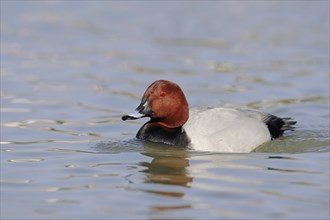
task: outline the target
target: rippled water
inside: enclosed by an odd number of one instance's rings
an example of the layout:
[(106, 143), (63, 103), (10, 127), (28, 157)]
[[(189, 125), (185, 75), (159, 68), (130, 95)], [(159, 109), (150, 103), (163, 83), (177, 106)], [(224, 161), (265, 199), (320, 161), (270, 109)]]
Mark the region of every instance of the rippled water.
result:
[[(329, 1), (235, 2), (119, 2), (1, 1), (1, 219), (68, 219), (72, 218), (99, 219), (180, 219), (261, 218), (329, 218), (329, 149)], [(133, 110), (139, 103), (140, 97), (150, 83), (159, 78), (172, 80), (181, 85), (191, 106), (219, 106), (229, 103), (258, 109), (284, 117), (290, 116), (298, 121), (297, 129), (279, 140), (267, 143), (248, 154), (226, 154), (176, 149), (138, 141), (133, 137), (144, 121), (122, 122), (120, 116)]]

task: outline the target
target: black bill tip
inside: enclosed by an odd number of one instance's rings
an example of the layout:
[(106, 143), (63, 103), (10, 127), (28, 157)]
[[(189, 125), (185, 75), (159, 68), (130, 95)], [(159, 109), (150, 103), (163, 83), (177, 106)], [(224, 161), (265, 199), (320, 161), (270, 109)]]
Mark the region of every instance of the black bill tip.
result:
[(129, 115), (125, 115), (120, 118), (123, 120), (123, 121), (137, 119)]

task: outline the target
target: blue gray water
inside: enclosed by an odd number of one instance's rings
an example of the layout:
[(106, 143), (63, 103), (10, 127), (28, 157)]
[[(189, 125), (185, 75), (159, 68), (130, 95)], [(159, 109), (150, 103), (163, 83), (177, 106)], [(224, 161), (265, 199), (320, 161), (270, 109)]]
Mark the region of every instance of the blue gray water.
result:
[[(236, 1), (200, 2), (34, 1), (1, 1), (1, 219), (167, 219), (274, 218), (329, 219), (329, 150), (329, 1)], [(221, 106), (228, 103), (253, 108), (283, 117), (291, 116), (298, 121), (296, 130), (277, 140), (267, 143), (249, 154), (227, 154), (177, 149), (138, 141), (133, 137), (144, 121), (122, 122), (120, 117), (136, 108), (145, 89), (155, 79), (169, 79), (181, 85), (191, 106)]]

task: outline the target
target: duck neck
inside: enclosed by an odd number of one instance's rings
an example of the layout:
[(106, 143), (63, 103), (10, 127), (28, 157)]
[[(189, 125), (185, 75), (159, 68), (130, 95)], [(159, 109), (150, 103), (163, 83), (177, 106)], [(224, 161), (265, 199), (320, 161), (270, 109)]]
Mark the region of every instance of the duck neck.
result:
[(174, 128), (169, 128), (165, 126), (162, 125), (162, 123), (156, 122), (151, 120), (142, 126), (138, 132), (136, 136), (139, 139), (145, 140), (158, 143), (162, 143), (182, 147), (186, 147), (189, 145), (190, 141), (185, 131), (181, 126)]

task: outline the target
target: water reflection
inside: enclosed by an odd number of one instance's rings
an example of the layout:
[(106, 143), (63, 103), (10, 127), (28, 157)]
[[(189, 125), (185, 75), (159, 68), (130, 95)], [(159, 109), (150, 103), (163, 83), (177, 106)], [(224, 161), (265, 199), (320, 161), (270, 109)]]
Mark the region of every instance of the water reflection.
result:
[[(190, 209), (193, 207), (191, 203), (181, 199), (186, 196), (186, 191), (182, 187), (187, 188), (191, 188), (190, 184), (193, 182), (193, 178), (190, 174), (187, 168), (190, 166), (189, 161), (189, 152), (184, 149), (163, 148), (169, 146), (159, 145), (154, 145), (149, 147), (145, 146), (146, 151), (142, 153), (143, 155), (154, 158), (149, 162), (140, 162), (139, 165), (146, 168), (139, 172), (145, 173), (145, 183), (150, 184), (162, 184), (161, 189), (158, 188), (154, 189), (145, 189), (141, 191), (145, 192), (158, 195), (162, 197), (168, 197), (178, 199), (175, 204), (168, 205), (161, 202), (157, 202), (150, 206), (150, 210), (153, 212), (159, 213), (171, 211), (175, 210)], [(175, 187), (166, 187), (166, 185), (171, 185)]]
[(179, 205), (177, 206), (153, 206), (152, 208), (157, 211), (168, 211), (182, 209), (188, 209), (193, 207), (190, 205)]
[(140, 165), (148, 168), (142, 171), (143, 172), (147, 173), (147, 182), (160, 183), (164, 184), (177, 185), (186, 186), (193, 181), (193, 178), (188, 174), (186, 169), (189, 165), (188, 159), (180, 158), (158, 157), (160, 158), (154, 158), (150, 163), (146, 162), (141, 162)]
[[(147, 151), (142, 154), (153, 158), (151, 162), (141, 162), (140, 165), (147, 168), (141, 172), (147, 173), (146, 178), (147, 178), (146, 182), (176, 185), (184, 186), (189, 187), (189, 183), (193, 183), (193, 179), (190, 175), (187, 169), (189, 166), (189, 159), (188, 161), (189, 153), (185, 149), (181, 149), (169, 148), (164, 150), (163, 148), (168, 146), (160, 146), (156, 145), (151, 148), (146, 147)], [(161, 150), (158, 148), (162, 148)]]

